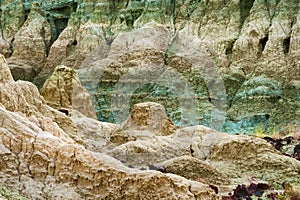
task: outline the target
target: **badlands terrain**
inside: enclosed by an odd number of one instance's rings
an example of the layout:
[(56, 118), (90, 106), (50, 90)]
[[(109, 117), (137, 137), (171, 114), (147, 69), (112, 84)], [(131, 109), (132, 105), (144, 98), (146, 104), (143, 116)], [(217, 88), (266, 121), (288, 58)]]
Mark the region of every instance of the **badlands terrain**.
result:
[(225, 199), (276, 199), (299, 200), (300, 179), (300, 2), (296, 0), (234, 0), (230, 1), (188, 0), (47, 0), (43, 1), (21, 0), (1, 0), (0, 9), (0, 199), (198, 199), (202, 200)]

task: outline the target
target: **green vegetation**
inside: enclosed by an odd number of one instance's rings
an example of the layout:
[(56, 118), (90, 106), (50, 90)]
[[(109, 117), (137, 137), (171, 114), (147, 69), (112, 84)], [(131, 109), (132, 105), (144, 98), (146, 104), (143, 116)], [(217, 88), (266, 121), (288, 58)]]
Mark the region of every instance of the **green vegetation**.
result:
[(28, 198), (24, 197), (20, 194), (5, 186), (1, 185), (0, 186), (0, 195), (3, 195), (1, 196), (0, 197), (4, 197), (4, 199), (11, 200), (29, 200)]

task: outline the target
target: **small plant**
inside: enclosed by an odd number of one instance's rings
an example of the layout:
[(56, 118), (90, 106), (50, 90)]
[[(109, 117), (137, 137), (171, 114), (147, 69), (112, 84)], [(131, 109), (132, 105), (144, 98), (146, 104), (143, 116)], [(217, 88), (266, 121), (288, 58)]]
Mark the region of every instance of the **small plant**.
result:
[(265, 129), (263, 125), (264, 124), (259, 124), (254, 130), (254, 135), (257, 137), (263, 138), (265, 135)]
[(0, 194), (5, 198), (9, 200), (30, 200), (22, 196), (16, 192), (15, 192), (8, 188), (4, 186), (1, 186), (0, 184)]

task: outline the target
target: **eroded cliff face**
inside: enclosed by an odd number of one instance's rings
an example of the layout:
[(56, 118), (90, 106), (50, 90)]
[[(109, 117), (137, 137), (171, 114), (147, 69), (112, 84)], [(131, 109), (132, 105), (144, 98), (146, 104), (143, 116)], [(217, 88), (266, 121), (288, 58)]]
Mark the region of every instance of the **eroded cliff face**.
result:
[[(41, 91), (44, 97), (40, 95), (36, 86), (29, 82), (23, 81), (14, 81), (4, 56), (0, 55), (0, 120), (1, 124), (0, 133), (0, 185), (4, 184), (19, 192), (30, 199), (183, 199), (217, 200), (232, 191), (238, 184), (267, 183), (280, 190), (282, 183), (297, 184), (300, 177), (300, 160), (282, 154), (266, 141), (255, 137), (222, 133), (203, 126), (193, 126), (182, 128), (177, 128), (167, 115), (163, 106), (157, 103), (149, 102), (135, 104), (125, 122), (120, 124), (113, 124), (97, 121), (90, 112), (85, 112), (91, 109), (91, 97), (82, 87), (74, 70), (64, 66), (57, 67), (52, 75), (45, 83)], [(86, 107), (80, 112), (82, 108), (77, 106), (85, 102)], [(81, 92), (77, 93), (78, 87)]]
[[(45, 1), (19, 1), (3, 0), (1, 4), (1, 27), (0, 52), (6, 56), (15, 79), (19, 79), (33, 81), (39, 88), (51, 74), (55, 67), (61, 64), (80, 70), (79, 77), (92, 96), (98, 119), (110, 122), (120, 122), (125, 119), (134, 103), (153, 101), (163, 104), (166, 108), (168, 114), (177, 126), (201, 124), (210, 126), (217, 129), (235, 133), (252, 133), (261, 130), (269, 132), (279, 131), (286, 126), (299, 124), (299, 78), (300, 74), (299, 51), (299, 2), (295, 0), (285, 1), (272, 0), (268, 1), (253, 0), (249, 1), (177, 1), (173, 0), (137, 1), (128, 0), (112, 1), (75, 0)], [(119, 111), (114, 108), (114, 93), (119, 93), (126, 102), (122, 105), (117, 104)], [(120, 117), (120, 113), (127, 113)], [(123, 92), (129, 89), (129, 93)]]
[[(159, 172), (149, 171), (142, 172), (138, 170), (129, 169), (118, 161), (104, 154), (87, 150), (82, 144), (82, 140), (77, 131), (84, 130), (75, 128), (71, 118), (47, 105), (44, 99), (32, 83), (21, 81), (15, 82), (10, 74), (5, 58), (1, 55), (0, 71), (1, 77), (0, 119), (1, 123), (0, 134), (0, 147), (1, 161), (0, 170), (1, 184), (5, 184), (21, 192), (31, 199), (126, 199), (161, 199), (166, 198), (175, 199), (179, 198), (186, 199), (221, 199), (208, 185), (198, 182), (190, 181), (179, 176), (163, 174)], [(97, 126), (98, 131), (102, 128)], [(68, 125), (68, 130), (64, 125)]]

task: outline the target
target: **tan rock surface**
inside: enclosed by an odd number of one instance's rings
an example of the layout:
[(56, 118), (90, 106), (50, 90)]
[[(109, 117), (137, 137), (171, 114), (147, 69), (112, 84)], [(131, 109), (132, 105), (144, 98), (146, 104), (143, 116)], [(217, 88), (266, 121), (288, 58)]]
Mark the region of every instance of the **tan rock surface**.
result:
[(43, 97), (41, 97), (37, 89), (33, 84), (29, 82), (21, 81), (14, 82), (6, 63), (4, 58), (1, 54), (1, 67), (2, 65), (1, 76), (5, 79), (0, 82), (1, 86), (0, 105), (9, 111), (13, 112), (17, 112), (24, 116), (28, 117), (29, 120), (38, 125), (41, 129), (46, 130), (59, 134), (65, 134), (63, 130), (67, 133), (76, 141), (80, 142), (81, 140), (78, 135), (77, 131), (70, 118), (64, 114), (46, 105)]
[(119, 124), (115, 124), (103, 122), (101, 122), (93, 118), (89, 118), (84, 115), (76, 110), (73, 110), (72, 114), (72, 120), (78, 131), (78, 133), (82, 139), (82, 143), (88, 150), (98, 152), (103, 152), (116, 146), (112, 141), (112, 135), (119, 132), (121, 130)]
[[(166, 175), (159, 173), (131, 171), (118, 162), (107, 156), (87, 151), (82, 146), (74, 144), (72, 140), (64, 142), (66, 135), (61, 138), (37, 128), (36, 125), (16, 113), (11, 113), (1, 108), (0, 110), (2, 119), (1, 133), (2, 137), (1, 143), (3, 156), (1, 161), (2, 165), (1, 171), (16, 176), (23, 174), (32, 178), (37, 181), (43, 181), (47, 178), (54, 176), (56, 181), (75, 184), (84, 198), (102, 199), (106, 196), (112, 199), (123, 197), (124, 199), (143, 198), (152, 198), (159, 199), (168, 197), (172, 199), (178, 197), (185, 199), (218, 199), (209, 188), (209, 187), (199, 183), (191, 182), (176, 176)], [(135, 190), (128, 190), (132, 186), (132, 182), (136, 182)], [(23, 131), (26, 130), (25, 136)], [(190, 192), (189, 187), (192, 187)], [(155, 191), (154, 193), (149, 191)]]
[(39, 74), (34, 81), (39, 85), (40, 83), (45, 81), (47, 77), (51, 74), (55, 67), (62, 64), (76, 69), (80, 68), (83, 62), (86, 58), (89, 60), (102, 59), (106, 57), (108, 52), (108, 46), (105, 40), (102, 26), (91, 22), (86, 23), (79, 26), (68, 26), (60, 35), (58, 39), (54, 42), (49, 51), (49, 55), (42, 70)]
[(171, 173), (179, 175), (191, 180), (199, 181), (208, 184), (215, 184), (223, 187), (230, 184), (230, 180), (227, 175), (223, 174), (221, 170), (214, 167), (207, 162), (201, 160), (191, 156), (181, 156), (183, 157), (179, 157), (172, 159), (168, 160), (160, 164), (165, 168), (165, 169), (167, 173)]
[(30, 12), (26, 21), (16, 34), (14, 38), (13, 46), (14, 50), (12, 55), (8, 61), (13, 74), (16, 80), (19, 79), (32, 81), (33, 79), (42, 68), (46, 60), (48, 48), (49, 48), (51, 37), (51, 29), (49, 24), (43, 15), (43, 11), (39, 4), (40, 3), (35, 2), (31, 7), (31, 12)]
[(55, 67), (61, 64), (62, 64), (62, 62), (68, 55), (73, 48), (73, 43), (75, 40), (76, 31), (75, 27), (68, 27), (63, 30), (63, 31), (59, 36), (57, 40), (53, 43), (49, 51), (49, 52), (46, 63), (41, 71), (35, 78), (34, 82), (40, 87), (42, 87), (42, 85), (46, 80), (52, 73)]
[(9, 42), (1, 38), (0, 39), (0, 54), (4, 55), (4, 57), (9, 57), (11, 53), (10, 45)]
[(9, 68), (6, 60), (4, 56), (0, 54), (0, 67), (1, 65), (0, 72), (0, 83), (7, 83), (12, 82), (14, 81)]
[[(176, 130), (175, 134), (168, 136), (154, 136), (150, 139), (141, 137), (135, 141), (130, 141), (106, 152), (129, 166), (140, 168), (155, 164), (160, 165), (165, 161), (171, 159), (170, 163), (175, 162), (172, 160), (180, 159), (181, 156), (191, 156), (197, 159), (189, 159), (191, 163), (188, 167), (196, 166), (203, 161), (209, 163), (212, 167), (204, 169), (208, 170), (212, 168), (220, 170), (220, 173), (224, 174), (224, 180), (229, 180), (233, 184), (239, 184), (249, 177), (253, 177), (259, 180), (271, 183), (276, 187), (281, 187), (282, 180), (287, 180), (296, 184), (299, 178), (300, 162), (292, 158), (283, 155), (272, 146), (264, 140), (249, 136), (232, 135), (224, 133), (220, 133), (210, 129), (200, 126), (195, 126)], [(179, 164), (177, 169), (172, 168), (176, 172), (182, 175), (188, 172), (183, 171), (179, 171), (184, 163)]]
[(84, 87), (82, 87), (76, 72), (72, 69), (65, 66), (61, 65), (56, 67), (54, 71), (52, 76), (46, 81), (40, 91), (42, 95), (46, 101), (48, 105), (58, 110), (66, 111), (68, 115), (72, 115), (72, 109), (76, 110), (82, 113), (87, 117), (96, 118), (92, 103), (91, 98), (89, 94)]
[[(49, 40), (49, 27), (41, 13), (36, 12), (36, 22), (29, 17), (34, 13), (32, 9), (25, 24), (25, 9), (21, 0), (12, 10), (7, 9), (17, 1), (5, 0), (0, 2), (2, 11), (0, 18), (3, 38), (12, 44), (5, 43), (0, 53), (7, 53), (7, 46), (15, 51), (9, 61), (12, 69), (17, 70), (14, 74), (19, 74), (40, 84), (51, 74), (55, 66), (62, 64), (75, 68), (81, 68), (80, 78), (84, 78), (83, 84), (96, 99), (99, 106), (103, 106), (103, 118), (108, 121), (112, 118), (109, 113), (125, 113), (118, 122), (124, 122), (132, 105), (126, 102), (131, 93), (124, 93), (122, 86), (132, 92), (137, 89), (137, 85), (148, 83), (163, 72), (165, 66), (178, 70), (182, 78), (186, 78), (195, 85), (192, 89), (200, 92), (202, 112), (201, 116), (190, 101), (186, 111), (193, 114), (185, 121), (194, 120), (198, 122), (217, 107), (220, 111), (225, 111), (233, 127), (250, 122), (258, 116), (268, 118), (266, 122), (284, 126), (288, 123), (292, 126), (299, 121), (299, 106), (298, 83), (300, 74), (299, 47), (299, 1), (220, 1), (182, 1), (172, 5), (160, 0), (145, 2), (130, 1), (126, 4), (116, 4), (112, 1), (82, 1), (77, 4), (66, 27), (51, 47), (47, 57), (47, 44)], [(93, 198), (102, 198), (97, 193), (122, 196), (121, 192), (125, 191), (126, 198), (143, 198), (128, 187), (134, 185), (148, 194), (162, 194), (151, 198), (162, 198), (170, 192), (178, 193), (187, 199), (191, 198), (186, 180), (156, 173), (132, 171), (107, 156), (88, 152), (93, 151), (106, 153), (133, 167), (140, 168), (152, 164), (160, 164), (166, 161), (175, 165), (173, 172), (190, 178), (188, 171), (180, 170), (185, 167), (192, 171), (199, 166), (205, 168), (214, 175), (219, 168), (222, 176), (226, 176), (231, 184), (241, 184), (245, 178), (268, 181), (279, 188), (283, 179), (293, 183), (299, 181), (299, 161), (282, 155), (264, 141), (253, 137), (230, 135), (199, 126), (176, 129), (168, 119), (167, 131), (161, 131), (162, 122), (158, 119), (167, 119), (158, 105), (160, 113), (151, 118), (144, 107), (133, 111), (134, 115), (121, 125), (99, 122), (83, 115), (91, 116), (89, 96), (81, 86), (70, 96), (71, 87), (67, 80), (61, 86), (55, 83), (59, 78), (48, 81), (44, 96), (55, 109), (49, 107), (33, 85), (22, 81), (14, 82), (1, 56), (0, 81), (0, 103), (3, 125), (0, 130), (5, 145), (0, 145), (0, 149), (5, 155), (0, 169), (8, 169), (0, 177), (15, 176), (20, 173), (24, 173), (19, 180), (25, 193), (35, 199), (46, 199), (39, 191), (49, 191), (52, 199), (67, 199), (69, 192), (73, 199)], [(224, 85), (210, 74), (221, 71), (228, 96), (225, 104), (213, 104), (217, 100), (225, 100), (221, 93), (212, 92), (208, 86), (213, 85), (220, 89)], [(79, 111), (72, 111), (72, 118), (54, 110), (62, 108), (75, 109), (74, 101), (79, 102)], [(112, 109), (107, 109), (99, 97), (101, 95), (111, 95)], [(263, 75), (267, 81), (257, 85), (257, 75)], [(22, 144), (23, 134), (30, 138), (27, 146)], [(201, 66), (203, 70), (200, 78), (195, 66)], [(175, 179), (184, 185), (179, 189), (179, 185), (173, 184)], [(42, 70), (38, 77), (32, 77), (40, 69)], [(30, 48), (36, 47), (37, 51), (33, 55)], [(113, 93), (108, 93), (111, 88), (118, 89)], [(222, 126), (224, 118), (217, 118)], [(158, 186), (164, 191), (154, 192)], [(195, 175), (199, 180), (206, 181), (211, 179), (204, 179)], [(166, 109), (176, 107), (171, 103)], [(29, 188), (36, 188), (34, 195)], [(190, 92), (181, 95), (191, 97)], [(186, 91), (178, 86), (177, 91)], [(22, 149), (15, 148), (21, 143)], [(246, 97), (242, 102), (238, 97)], [(228, 113), (225, 106), (231, 107)], [(172, 191), (167, 187), (177, 188)], [(21, 152), (29, 152), (24, 156)], [(246, 130), (238, 129), (239, 133)], [(14, 169), (21, 163), (19, 169)], [(217, 70), (211, 71), (215, 66)], [(76, 79), (76, 85), (80, 85)]]
[[(207, 185), (197, 182), (190, 181), (178, 176), (169, 174), (163, 174), (158, 172), (148, 171), (143, 172), (127, 168), (118, 161), (106, 155), (99, 153), (95, 153), (87, 150), (81, 145), (77, 143), (69, 136), (49, 117), (44, 116), (48, 112), (56, 116), (59, 112), (55, 111), (46, 105), (44, 100), (38, 93), (37, 88), (31, 84), (23, 81), (13, 82), (1, 83), (0, 116), (1, 125), (0, 132), (0, 160), (1, 180), (13, 186), (21, 186), (22, 190), (26, 196), (35, 199), (69, 199), (64, 193), (67, 189), (67, 193), (73, 199), (101, 199), (105, 198), (114, 199), (143, 199), (147, 198), (156, 199), (175, 199), (179, 198), (184, 199), (221, 199)], [(15, 101), (8, 101), (4, 98), (7, 94), (7, 87), (10, 87), (10, 100), (15, 99)], [(63, 113), (61, 117), (67, 118)], [(17, 178), (19, 181), (12, 181)], [(19, 100), (14, 98), (19, 96)], [(69, 130), (65, 131), (70, 134)]]
[(132, 129), (141, 130), (139, 131), (146, 130), (156, 133), (156, 135), (170, 135), (174, 133), (175, 133), (176, 129), (173, 123), (168, 117), (163, 106), (157, 103), (151, 102), (144, 102), (146, 103), (142, 103), (136, 104), (134, 105), (131, 111), (130, 118), (126, 121), (122, 127), (122, 129), (128, 130)]
[[(25, 22), (31, 2), (4, 0), (1, 4), (1, 26), (3, 30), (1, 36), (6, 41), (5, 48), (9, 45), (12, 52), (16, 59), (8, 59), (9, 63), (14, 63), (10, 67), (14, 69), (13, 77), (18, 78), (34, 79), (34, 83), (40, 87), (56, 66), (63, 64), (72, 68), (94, 68), (93, 72), (97, 71), (101, 75), (103, 68), (119, 77), (125, 73), (129, 67), (141, 67), (137, 64), (146, 63), (156, 65), (163, 63), (175, 68), (183, 65), (185, 73), (179, 72), (191, 82), (197, 83), (201, 92), (201, 104), (202, 112), (193, 115), (198, 124), (209, 125), (209, 115), (215, 108), (210, 101), (222, 99), (215, 92), (207, 91), (203, 80), (195, 78), (200, 74), (186, 66), (190, 65), (201, 64), (206, 70), (214, 64), (224, 80), (227, 94), (227, 103), (219, 111), (226, 112), (225, 108), (234, 105), (231, 101), (238, 89), (246, 79), (263, 75), (281, 84), (283, 88), (288, 88), (286, 92), (297, 92), (290, 88), (289, 82), (299, 80), (299, 4), (296, 0), (282, 1), (271, 0), (267, 2), (257, 0), (225, 1), (218, 0), (212, 1), (194, 1), (186, 0), (178, 2), (174, 1), (155, 0), (150, 2), (144, 1), (104, 1), (100, 3), (96, 1), (82, 1), (75, 3), (66, 0), (46, 2), (41, 2), (41, 7), (46, 14), (35, 15), (38, 22), (32, 22), (27, 26), (33, 13), (33, 8)], [(292, 108), (288, 115), (282, 116), (282, 110), (276, 108), (275, 115), (275, 126), (280, 120), (279, 130), (291, 121), (293, 115), (299, 122), (299, 115), (293, 111), (299, 108), (299, 100), (289, 98), (276, 103), (278, 107)], [(258, 124), (253, 124), (249, 129), (237, 128), (238, 124), (247, 121), (248, 116), (243, 114), (237, 123), (232, 117), (224, 130), (234, 133), (251, 133)], [(51, 24), (52, 40), (46, 51), (47, 58), (42, 56), (43, 49), (42, 38), (45, 44), (49, 42), (49, 24)], [(33, 43), (39, 49), (34, 55), (22, 48), (23, 44), (33, 48)], [(101, 120), (113, 122), (112, 118), (105, 108)], [(35, 77), (41, 66), (33, 67), (32, 61), (44, 64), (39, 75)], [(166, 109), (174, 109), (176, 117), (180, 111), (171, 103)], [(209, 86), (214, 83), (215, 76), (209, 77)], [(218, 88), (223, 87), (219, 79), (216, 83)], [(185, 46), (181, 51), (175, 51), (178, 46)], [(253, 106), (256, 112), (260, 112), (260, 107)], [(191, 59), (190, 55), (193, 51), (197, 55)], [(238, 110), (249, 111), (238, 105)], [(202, 62), (195, 63), (198, 56)], [(209, 70), (202, 75), (213, 73)], [(244, 78), (236, 80), (237, 75)], [(276, 127), (270, 126), (268, 131)], [(267, 122), (273, 121), (272, 116)], [(27, 35), (33, 35), (34, 40)], [(220, 128), (211, 126), (216, 129), (221, 130)], [(194, 110), (189, 108), (189, 113)], [(175, 124), (180, 124), (174, 119)], [(191, 88), (197, 91), (197, 87)], [(288, 95), (283, 93), (284, 98)], [(112, 76), (106, 79), (111, 80)], [(47, 24), (44, 17), (48, 20)]]

